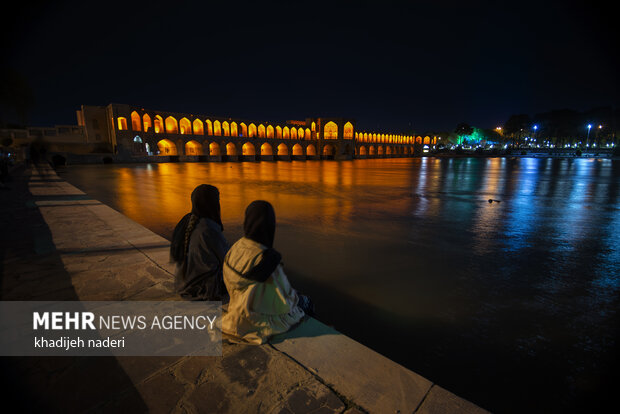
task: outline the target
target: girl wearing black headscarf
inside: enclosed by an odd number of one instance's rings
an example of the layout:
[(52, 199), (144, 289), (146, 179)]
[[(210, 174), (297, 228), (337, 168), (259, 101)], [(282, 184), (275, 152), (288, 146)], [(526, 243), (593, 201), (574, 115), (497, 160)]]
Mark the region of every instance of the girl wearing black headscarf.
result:
[(230, 300), (226, 314), (223, 316), (222, 327), (223, 332), (242, 339), (247, 342), (261, 344), (267, 341), (270, 336), (287, 331), (301, 320), (305, 313), (310, 313), (311, 305), (308, 298), (297, 293), (291, 286), (283, 270), (280, 253), (273, 248), (276, 223), (274, 210), (270, 203), (259, 200), (251, 203), (246, 210), (244, 224), (245, 236), (234, 244), (225, 257), (224, 272), (224, 281), (230, 295)]
[(228, 250), (228, 244), (222, 233), (223, 229), (220, 211), (219, 192), (217, 188), (210, 185), (202, 184), (195, 188), (191, 195), (192, 211), (183, 217), (174, 229), (170, 252), (172, 261), (176, 262), (175, 279), (175, 290), (186, 300), (222, 300), (227, 296), (222, 273), (224, 256)]

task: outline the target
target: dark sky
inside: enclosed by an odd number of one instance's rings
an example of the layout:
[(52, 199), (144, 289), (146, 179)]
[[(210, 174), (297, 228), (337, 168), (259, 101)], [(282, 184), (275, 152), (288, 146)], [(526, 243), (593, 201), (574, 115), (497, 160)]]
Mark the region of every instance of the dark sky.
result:
[(462, 120), (478, 127), (496, 127), (514, 113), (534, 113), (561, 108), (584, 110), (599, 106), (617, 105), (618, 43), (614, 34), (611, 9), (596, 2), (385, 2), (267, 2), (263, 1), (243, 2), (99, 2), (81, 1), (21, 6), (3, 38), (4, 57), (10, 66), (24, 76), (35, 93), (36, 105), (30, 116), (30, 125), (75, 124), (75, 110), (82, 104), (126, 103), (154, 109), (276, 121), (314, 116), (343, 116), (357, 118), (359, 128), (398, 132), (451, 130)]

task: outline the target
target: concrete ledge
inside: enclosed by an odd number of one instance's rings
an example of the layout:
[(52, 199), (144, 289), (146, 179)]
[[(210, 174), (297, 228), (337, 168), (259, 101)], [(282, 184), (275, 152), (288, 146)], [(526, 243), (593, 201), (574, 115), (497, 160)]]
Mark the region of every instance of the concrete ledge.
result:
[(451, 413), (474, 414), (481, 414), (487, 412), (474, 404), (453, 394), (439, 386), (434, 385), (429, 392), (420, 407), (416, 412), (422, 414), (436, 414)]
[(396, 363), (314, 319), (310, 317), (294, 329), (284, 334), (274, 337), (271, 342), (276, 349), (285, 353), (319, 377), (338, 393), (345, 396), (357, 405), (370, 412), (403, 413), (413, 413), (420, 405), (433, 385), (430, 381)]

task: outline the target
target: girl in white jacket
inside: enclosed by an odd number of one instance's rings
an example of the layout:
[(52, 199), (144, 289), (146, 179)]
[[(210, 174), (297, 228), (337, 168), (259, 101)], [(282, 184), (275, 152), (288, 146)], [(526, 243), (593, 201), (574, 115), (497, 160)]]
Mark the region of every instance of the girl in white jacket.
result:
[(223, 276), (230, 298), (227, 313), (223, 316), (222, 329), (224, 333), (237, 337), (249, 343), (260, 344), (264, 343), (273, 335), (287, 331), (301, 320), (306, 311), (311, 313), (312, 306), (308, 298), (298, 294), (291, 286), (283, 270), (281, 256), (273, 247), (275, 232), (275, 211), (269, 202), (258, 200), (251, 203), (246, 210), (244, 224), (244, 236), (232, 246), (225, 257)]

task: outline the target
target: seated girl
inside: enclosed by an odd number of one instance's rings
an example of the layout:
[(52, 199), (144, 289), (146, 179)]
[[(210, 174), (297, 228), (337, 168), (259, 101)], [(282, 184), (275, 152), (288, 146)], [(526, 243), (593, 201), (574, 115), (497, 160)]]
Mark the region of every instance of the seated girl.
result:
[(202, 184), (195, 188), (191, 195), (192, 211), (182, 218), (174, 229), (170, 251), (172, 260), (176, 263), (175, 276), (175, 291), (187, 300), (205, 300), (218, 301), (226, 299), (226, 292), (222, 274), (224, 257), (228, 249), (228, 244), (222, 233), (223, 229), (220, 214), (219, 190), (211, 185)]
[(270, 203), (260, 200), (251, 203), (245, 211), (244, 230), (245, 236), (236, 242), (225, 256), (223, 278), (230, 296), (227, 314), (223, 315), (222, 326), (223, 332), (250, 343), (259, 344), (265, 343), (272, 335), (287, 331), (301, 320), (305, 313), (312, 313), (312, 306), (308, 298), (298, 294), (291, 286), (283, 270), (280, 253), (273, 249), (276, 222), (274, 209)]

